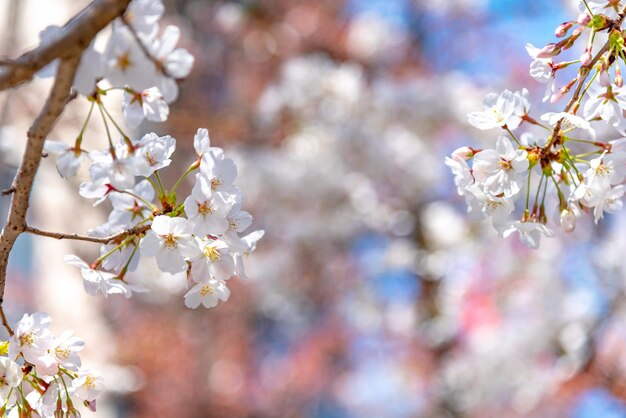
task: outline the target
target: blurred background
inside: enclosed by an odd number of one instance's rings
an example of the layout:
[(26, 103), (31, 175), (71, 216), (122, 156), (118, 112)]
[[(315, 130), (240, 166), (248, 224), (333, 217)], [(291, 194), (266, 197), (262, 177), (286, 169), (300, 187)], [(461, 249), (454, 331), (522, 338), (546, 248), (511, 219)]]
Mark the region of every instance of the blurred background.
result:
[[(276, 418), (411, 418), (537, 417), (626, 418), (626, 314), (623, 295), (626, 273), (626, 215), (611, 216), (598, 227), (581, 221), (574, 233), (544, 240), (539, 251), (528, 250), (515, 239), (500, 240), (490, 226), (469, 220), (443, 160), (454, 148), (469, 144), (478, 148), (495, 142), (496, 134), (475, 130), (466, 121), (466, 112), (479, 109), (486, 92), (529, 87), (534, 116), (556, 108), (539, 104), (544, 90), (529, 77), (525, 42), (543, 46), (552, 40), (555, 27), (577, 15), (577, 2), (510, 0), (167, 0), (164, 22), (181, 26), (184, 44), (197, 59), (166, 124), (144, 125), (138, 130), (174, 135), (178, 145), (168, 181), (174, 182), (193, 158), (192, 137), (198, 127), (209, 128), (212, 144), (223, 147), (239, 166), (238, 184), (246, 196), (245, 207), (255, 218), (252, 228), (267, 231), (247, 266), (249, 280), (230, 279), (231, 299), (214, 309), (191, 311), (183, 307), (184, 278), (160, 275), (149, 259), (136, 275), (153, 291), (128, 300), (84, 296), (78, 272), (63, 265), (62, 256), (70, 252), (95, 259), (98, 248), (22, 235), (12, 255), (6, 302), (11, 321), (40, 308), (52, 314), (56, 329), (72, 328), (86, 340), (86, 363), (103, 372), (111, 388), (95, 417)], [(30, 223), (48, 230), (83, 233), (106, 219), (106, 208), (94, 209), (75, 192), (81, 178), (71, 183), (58, 178), (53, 161), (44, 161), (33, 200)], [(0, 188), (10, 185), (29, 124), (40, 108), (49, 82), (38, 80), (0, 98)], [(37, 33), (49, 24), (62, 24), (88, 2), (72, 1), (2, 0), (6, 34), (0, 42), (3, 54), (14, 55), (37, 43)], [(86, 112), (85, 103), (72, 102), (53, 139), (74, 139)], [(87, 137), (101, 141), (101, 126), (91, 126)], [(5, 219), (9, 199), (0, 198), (0, 219)]]

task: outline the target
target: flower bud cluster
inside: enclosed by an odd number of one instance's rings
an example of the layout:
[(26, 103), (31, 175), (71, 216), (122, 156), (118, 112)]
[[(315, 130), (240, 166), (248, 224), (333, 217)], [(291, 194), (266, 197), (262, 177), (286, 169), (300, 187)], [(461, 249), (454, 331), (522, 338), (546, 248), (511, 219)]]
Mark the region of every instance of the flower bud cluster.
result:
[(49, 329), (51, 319), (46, 313), (38, 312), (31, 315), (27, 314), (17, 323), (9, 341), (0, 342), (0, 415), (27, 417), (79, 417), (80, 413), (76, 407), (82, 405), (95, 412), (96, 400), (105, 388), (103, 379), (99, 373), (82, 368), (79, 352), (83, 349), (84, 342), (67, 331), (56, 337)]
[[(538, 248), (541, 236), (552, 236), (553, 232), (546, 225), (548, 221), (546, 203), (552, 201), (558, 202), (555, 212), (564, 231), (570, 232), (575, 229), (576, 219), (586, 213), (592, 213), (596, 223), (606, 214), (621, 210), (626, 174), (626, 138), (604, 141), (596, 140), (596, 130), (613, 130), (626, 135), (626, 97), (620, 65), (626, 62), (625, 36), (621, 27), (626, 13), (626, 2), (602, 0), (580, 1), (581, 12), (576, 21), (565, 22), (554, 31), (562, 41), (538, 48), (528, 43), (526, 48), (531, 58), (530, 75), (537, 81), (548, 85), (544, 99), (555, 103), (569, 95), (569, 101), (563, 111), (546, 113), (537, 120), (529, 114), (531, 106), (526, 89), (519, 92), (504, 91), (500, 94), (490, 94), (484, 99), (484, 110), (468, 114), (469, 123), (481, 130), (501, 129), (494, 148), (477, 150), (469, 147), (458, 148), (446, 161), (454, 175), (458, 193), (466, 199), (470, 216), (476, 219), (490, 219), (495, 229), (503, 238), (517, 231), (522, 241), (531, 248)], [(576, 61), (555, 62), (555, 58), (575, 43), (584, 33), (589, 33), (588, 43), (582, 56)], [(579, 63), (578, 75), (556, 90), (556, 75), (558, 70)], [(604, 47), (592, 55), (593, 40), (603, 36), (606, 41)], [(521, 126), (527, 128), (520, 134)]]

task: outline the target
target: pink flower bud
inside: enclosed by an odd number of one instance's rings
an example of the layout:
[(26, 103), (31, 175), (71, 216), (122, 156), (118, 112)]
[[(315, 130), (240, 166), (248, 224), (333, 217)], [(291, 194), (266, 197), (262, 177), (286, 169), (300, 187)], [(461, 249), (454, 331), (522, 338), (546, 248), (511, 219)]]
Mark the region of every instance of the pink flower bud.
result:
[(563, 96), (568, 92), (563, 88), (561, 88), (551, 96), (550, 101), (552, 104), (556, 103), (563, 98)]
[(556, 28), (555, 32), (555, 36), (560, 38), (566, 35), (569, 29), (573, 26), (574, 22), (565, 22)]
[(590, 50), (587, 50), (581, 55), (580, 60), (582, 66), (587, 66), (591, 63), (592, 59), (592, 55)]
[(589, 14), (585, 12), (578, 15), (577, 21), (580, 25), (587, 26), (591, 20), (591, 18)]
[(612, 85), (611, 84), (610, 76), (607, 70), (606, 69), (601, 71), (599, 77), (599, 81), (600, 85), (604, 87), (608, 87)]
[(576, 217), (573, 212), (568, 209), (564, 209), (560, 215), (560, 223), (561, 227), (564, 231), (568, 233), (573, 232), (576, 226)]
[(560, 52), (560, 48), (558, 48), (556, 44), (552, 43), (550, 43), (540, 50), (537, 54), (537, 58), (548, 58), (556, 56)]
[(615, 73), (615, 83), (618, 87), (622, 87), (623, 85), (623, 79), (621, 73), (621, 69), (620, 71), (619, 66), (616, 66)]
[(474, 155), (474, 150), (467, 146), (463, 146), (463, 147), (458, 148), (452, 152), (451, 156), (455, 159), (460, 158), (464, 160), (468, 160), (472, 158)]

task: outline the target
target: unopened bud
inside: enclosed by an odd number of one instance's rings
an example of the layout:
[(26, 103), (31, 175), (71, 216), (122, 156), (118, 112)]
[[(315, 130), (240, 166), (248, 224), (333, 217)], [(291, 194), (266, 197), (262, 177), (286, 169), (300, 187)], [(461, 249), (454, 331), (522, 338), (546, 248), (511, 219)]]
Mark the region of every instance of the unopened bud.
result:
[(458, 148), (452, 152), (451, 156), (455, 159), (460, 158), (464, 160), (469, 160), (473, 157), (475, 153), (473, 149), (467, 146), (463, 146), (463, 147)]
[(591, 63), (592, 59), (592, 55), (590, 50), (588, 49), (581, 55), (580, 60), (580, 62), (582, 66), (587, 66)]
[(588, 13), (584, 12), (579, 14), (577, 19), (577, 23), (583, 26), (587, 26), (591, 21), (591, 17)]
[(623, 85), (623, 80), (619, 66), (616, 65), (615, 74), (615, 83), (618, 87), (622, 87)]
[(566, 35), (569, 29), (573, 26), (574, 22), (565, 22), (556, 28), (555, 32), (555, 36), (560, 38)]
[(564, 209), (560, 214), (560, 225), (564, 232), (570, 233), (574, 231), (576, 226), (576, 217), (572, 211), (568, 209)]
[(541, 49), (537, 54), (537, 58), (548, 58), (553, 57), (559, 54), (560, 52), (560, 48), (556, 45), (558, 44), (550, 43)]
[(577, 78), (575, 78), (566, 85), (563, 86), (556, 92), (551, 96), (551, 103), (555, 103), (557, 102), (565, 96), (570, 90), (574, 84), (576, 82)]
[(606, 69), (601, 71), (599, 77), (599, 81), (600, 85), (607, 88), (611, 86), (611, 83), (610, 76), (607, 70)]

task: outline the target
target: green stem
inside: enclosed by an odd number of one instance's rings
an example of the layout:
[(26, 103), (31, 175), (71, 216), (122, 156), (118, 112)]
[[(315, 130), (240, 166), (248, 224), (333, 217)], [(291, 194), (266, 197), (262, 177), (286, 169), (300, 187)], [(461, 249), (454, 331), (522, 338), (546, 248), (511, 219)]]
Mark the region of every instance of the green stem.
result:
[(522, 147), (522, 145), (521, 143), (513, 132), (507, 127), (504, 128), (515, 141), (518, 145), (518, 146)]
[(158, 173), (158, 171), (155, 171), (154, 174), (160, 188), (160, 192), (162, 196), (166, 196), (165, 190), (163, 186), (162, 182)]
[(586, 8), (591, 16), (592, 17), (594, 17), (594, 15), (592, 11), (587, 2), (587, 0), (583, 0), (583, 4), (584, 3)]
[(537, 190), (534, 201), (535, 202), (533, 206), (536, 207), (538, 203), (538, 198), (545, 175), (542, 171), (542, 176), (541, 176), (539, 184), (537, 188)]
[(129, 258), (125, 264), (118, 277), (120, 280), (125, 281), (124, 278), (125, 275), (131, 262), (135, 255), (139, 245), (135, 245), (133, 250)]
[(113, 124), (114, 126), (123, 138), (126, 144), (132, 147), (133, 146), (131, 142), (130, 143), (130, 139), (125, 133), (119, 126), (103, 104), (101, 104), (101, 107), (104, 111)]
[(176, 182), (172, 188), (170, 192), (170, 194), (174, 192), (180, 184), (187, 176), (189, 174), (199, 167), (198, 166), (198, 165), (194, 163), (195, 164), (190, 165), (186, 171), (183, 174)]
[(91, 105), (86, 118), (84, 122), (77, 138), (75, 142), (75, 146), (76, 152), (80, 152), (81, 142), (82, 144), (83, 135), (85, 131), (89, 121), (92, 114), (93, 109), (95, 105), (95, 101), (94, 103), (92, 100)]
[(109, 148), (113, 159), (117, 159), (117, 158), (110, 131), (106, 117), (104, 113), (101, 105), (98, 101), (98, 106), (105, 128), (109, 144)]
[(530, 192), (531, 180), (532, 170), (529, 170), (528, 178), (527, 183), (526, 202), (525, 208), (527, 212), (529, 207)]
[(151, 204), (151, 203), (134, 193), (127, 190), (122, 190), (117, 192), (127, 194), (139, 200), (148, 206), (151, 210), (155, 210), (156, 208), (157, 207)]

